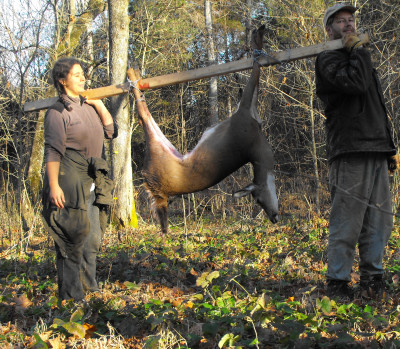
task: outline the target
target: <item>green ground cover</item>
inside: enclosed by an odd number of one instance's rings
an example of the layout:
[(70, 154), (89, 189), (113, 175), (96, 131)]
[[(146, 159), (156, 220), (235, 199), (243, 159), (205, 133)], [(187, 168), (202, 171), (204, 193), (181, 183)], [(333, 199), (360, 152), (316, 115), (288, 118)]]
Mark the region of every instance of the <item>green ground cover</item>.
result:
[[(331, 299), (325, 295), (324, 276), (326, 269), (327, 221), (317, 218), (311, 221), (290, 220), (274, 225), (262, 220), (235, 222), (213, 220), (186, 227), (172, 226), (166, 240), (162, 239), (154, 226), (143, 226), (134, 232), (122, 234), (111, 230), (107, 232), (98, 262), (98, 268), (101, 292), (88, 295), (83, 303), (61, 302), (57, 298), (53, 247), (47, 236), (38, 233), (32, 239), (27, 251), (21, 252), (9, 247), (2, 249), (0, 263), (0, 347), (14, 348), (274, 348), (400, 348), (400, 288), (398, 284), (400, 265), (399, 236), (400, 226), (397, 222), (385, 256), (387, 290), (380, 298), (368, 298), (358, 294), (353, 300)], [(358, 281), (357, 267), (355, 263), (353, 277), (354, 288)]]

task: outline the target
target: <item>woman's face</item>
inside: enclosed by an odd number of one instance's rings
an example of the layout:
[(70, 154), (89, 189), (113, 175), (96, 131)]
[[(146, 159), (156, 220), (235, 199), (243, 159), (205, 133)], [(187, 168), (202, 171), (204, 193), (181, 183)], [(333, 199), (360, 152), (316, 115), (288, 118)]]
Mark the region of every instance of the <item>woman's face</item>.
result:
[(64, 79), (59, 80), (60, 82), (63, 86), (66, 94), (71, 97), (78, 97), (81, 93), (85, 91), (85, 78), (84, 73), (82, 67), (78, 64), (76, 64), (72, 66), (72, 67), (66, 78)]

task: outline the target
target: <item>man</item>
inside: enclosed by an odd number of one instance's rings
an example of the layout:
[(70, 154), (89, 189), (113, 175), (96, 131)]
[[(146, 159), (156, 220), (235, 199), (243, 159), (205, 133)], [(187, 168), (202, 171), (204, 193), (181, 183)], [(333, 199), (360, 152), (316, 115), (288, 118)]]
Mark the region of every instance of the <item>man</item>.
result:
[(393, 222), (391, 197), (389, 187), (388, 162), (397, 153), (392, 139), (381, 86), (376, 71), (372, 66), (370, 54), (356, 34), (354, 13), (357, 9), (349, 4), (338, 3), (327, 9), (323, 21), (325, 28), (330, 40), (343, 39), (344, 48), (339, 50), (326, 51), (319, 54), (316, 61), (316, 92), (325, 105), (327, 140), (327, 153), (329, 165), (329, 179), (332, 203), (330, 218), (328, 253), (327, 287), (328, 295), (335, 296), (351, 296), (354, 290), (349, 286), (356, 245), (358, 243), (360, 258), (359, 266), (360, 276), (360, 287), (371, 295), (382, 291), (384, 284), (382, 278), (384, 271), (382, 263), (385, 248), (391, 233)]

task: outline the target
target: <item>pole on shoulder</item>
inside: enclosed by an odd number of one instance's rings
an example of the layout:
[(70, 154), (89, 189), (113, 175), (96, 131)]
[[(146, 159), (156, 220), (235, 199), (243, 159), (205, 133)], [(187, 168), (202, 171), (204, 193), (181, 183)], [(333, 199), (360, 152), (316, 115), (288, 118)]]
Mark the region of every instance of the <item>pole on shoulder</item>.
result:
[[(223, 75), (239, 71), (251, 69), (253, 65), (253, 58), (249, 58), (240, 60), (196, 69), (159, 76), (142, 79), (138, 81), (138, 88), (142, 90), (153, 89), (175, 84)], [(341, 39), (338, 39), (319, 44), (275, 52), (269, 53), (260, 57), (259, 62), (261, 66), (273, 65), (314, 56), (318, 55), (322, 51), (339, 49), (343, 48), (343, 43)], [(91, 99), (100, 99), (114, 96), (129, 92), (130, 86), (130, 82), (93, 89), (89, 89), (84, 92), (83, 96)], [(35, 111), (47, 108), (54, 104), (58, 97), (24, 103), (24, 112)], [(360, 38), (365, 45), (369, 42), (369, 38), (368, 34), (360, 34)]]

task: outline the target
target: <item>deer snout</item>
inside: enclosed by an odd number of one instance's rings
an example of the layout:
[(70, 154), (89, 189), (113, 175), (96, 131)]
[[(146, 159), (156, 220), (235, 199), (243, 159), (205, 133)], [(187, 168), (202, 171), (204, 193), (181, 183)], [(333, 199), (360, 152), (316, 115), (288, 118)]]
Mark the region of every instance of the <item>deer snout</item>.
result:
[(272, 173), (268, 173), (265, 184), (259, 186), (257, 190), (253, 191), (253, 195), (261, 207), (263, 208), (271, 222), (275, 224), (279, 221), (278, 201), (275, 184), (275, 177)]
[(274, 214), (273, 216), (269, 217), (270, 221), (274, 224), (278, 222), (279, 220), (279, 214)]
[(275, 181), (275, 176), (270, 173), (265, 180), (265, 183), (258, 185), (252, 183), (244, 188), (234, 193), (234, 197), (239, 198), (249, 194), (251, 194), (256, 201), (263, 209), (272, 223), (277, 223), (279, 219), (278, 206), (278, 199), (276, 194)]

